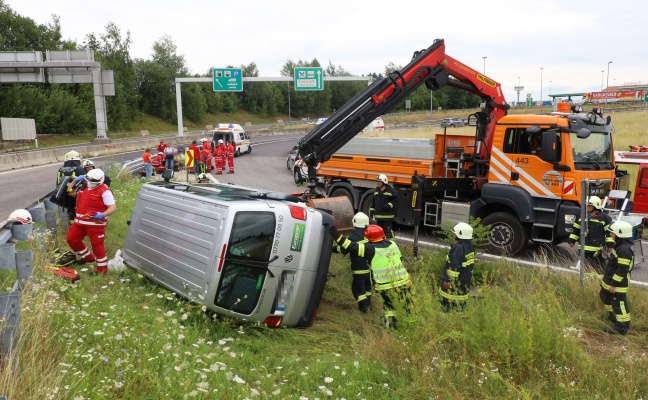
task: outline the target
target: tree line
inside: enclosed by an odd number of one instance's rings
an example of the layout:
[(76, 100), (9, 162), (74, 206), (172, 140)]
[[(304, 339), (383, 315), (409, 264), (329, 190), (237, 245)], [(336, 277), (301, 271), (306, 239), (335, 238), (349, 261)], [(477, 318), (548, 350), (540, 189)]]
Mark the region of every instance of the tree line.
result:
[[(172, 123), (177, 121), (175, 90), (175, 77), (212, 77), (212, 69), (202, 74), (190, 75), (184, 56), (180, 55), (171, 37), (165, 36), (154, 42), (150, 59), (130, 58), (130, 47), (132, 43), (129, 31), (125, 34), (112, 22), (107, 24), (103, 33), (88, 33), (82, 43), (62, 40), (60, 20), (56, 15), (48, 24), (38, 24), (31, 18), (17, 14), (4, 1), (0, 0), (0, 51), (93, 50), (95, 61), (100, 63), (103, 70), (114, 70), (115, 96), (106, 97), (109, 132), (132, 130), (132, 121), (142, 114), (147, 114)], [(232, 112), (242, 110), (264, 117), (272, 117), (288, 114), (290, 97), (290, 114), (296, 118), (308, 116), (327, 116), (342, 106), (354, 96), (366, 88), (366, 82), (360, 81), (326, 82), (322, 91), (295, 91), (292, 83), (255, 82), (246, 84), (243, 92), (214, 92), (211, 83), (183, 83), (182, 90), (183, 117), (187, 121), (197, 123), (203, 121), (207, 114)], [(35, 119), (38, 133), (76, 133), (93, 131), (96, 127), (92, 86), (88, 84), (6, 84), (0, 85), (0, 117)], [(479, 104), (479, 97), (457, 89), (445, 87), (433, 94), (433, 108), (453, 109), (472, 108)], [(407, 98), (411, 101), (411, 110), (430, 110), (430, 95), (428, 90), (422, 85)], [(323, 67), (316, 58), (312, 60), (287, 60), (279, 72), (284, 77), (293, 76), (294, 67)], [(351, 72), (330, 62), (323, 69), (325, 76), (352, 76)], [(257, 65), (253, 62), (247, 65), (235, 66), (242, 69), (243, 77), (259, 77)], [(382, 74), (401, 68), (390, 63)], [(380, 77), (381, 73), (370, 73), (374, 80)], [(396, 108), (404, 110), (404, 103)]]

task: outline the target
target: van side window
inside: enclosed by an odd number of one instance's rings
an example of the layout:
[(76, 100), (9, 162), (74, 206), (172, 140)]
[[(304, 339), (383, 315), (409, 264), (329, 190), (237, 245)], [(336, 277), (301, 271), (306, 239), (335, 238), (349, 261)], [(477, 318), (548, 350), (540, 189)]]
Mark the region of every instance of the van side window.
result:
[(268, 268), (258, 266), (258, 262), (267, 262), (269, 259), (275, 234), (275, 214), (271, 212), (238, 212), (235, 217), (227, 252), (225, 256), (221, 278), (214, 302), (217, 306), (248, 315), (254, 311), (258, 302)]

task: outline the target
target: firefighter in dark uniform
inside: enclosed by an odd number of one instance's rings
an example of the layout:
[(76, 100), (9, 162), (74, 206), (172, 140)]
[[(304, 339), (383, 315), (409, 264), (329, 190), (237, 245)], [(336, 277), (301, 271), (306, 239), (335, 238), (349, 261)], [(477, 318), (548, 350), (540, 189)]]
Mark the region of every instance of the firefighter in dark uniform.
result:
[(457, 306), (464, 307), (472, 281), (472, 274), (474, 266), (475, 253), (472, 240), (473, 236), (473, 229), (468, 223), (458, 223), (452, 229), (455, 240), (446, 258), (445, 270), (441, 282), (440, 293), (444, 309), (448, 310), (453, 306)]
[[(371, 275), (371, 271), (366, 259), (363, 257), (365, 249), (365, 245), (368, 241), (364, 236), (365, 230), (369, 225), (369, 217), (365, 214), (359, 211), (353, 218), (354, 232), (348, 237), (349, 241), (358, 244), (358, 252), (350, 254), (352, 274), (352, 281), (351, 290), (361, 312), (366, 314), (369, 309), (372, 291)], [(340, 247), (339, 245), (335, 247), (335, 251), (339, 251), (343, 254), (349, 254), (350, 250), (349, 246), (345, 247)]]
[[(587, 224), (587, 235), (585, 241), (585, 258), (598, 274), (603, 273), (603, 266), (605, 261), (603, 257), (603, 247), (606, 242), (606, 233), (612, 222), (611, 217), (602, 211), (602, 203), (600, 198), (596, 196), (589, 196), (587, 203), (587, 216), (588, 220)], [(582, 222), (580, 219), (573, 225), (574, 229), (567, 242), (571, 248), (575, 243), (579, 241)]]
[(352, 242), (338, 232), (333, 225), (329, 230), (335, 241), (350, 254), (364, 258), (370, 264), (375, 291), (379, 293), (383, 299), (384, 321), (387, 327), (396, 328), (397, 321), (395, 301), (400, 301), (404, 306), (407, 313), (410, 308), (410, 292), (411, 282), (409, 274), (402, 263), (400, 251), (396, 243), (386, 239), (383, 229), (376, 225), (369, 225), (365, 230), (364, 237), (369, 241), (363, 244)]
[(630, 274), (634, 265), (633, 228), (631, 224), (625, 221), (616, 221), (610, 227), (610, 237), (614, 240), (615, 244), (614, 250), (611, 251), (601, 283), (600, 298), (603, 303), (608, 314), (608, 319), (615, 324), (611, 327), (607, 327), (603, 330), (610, 334), (619, 334), (624, 335), (629, 331), (631, 318), (630, 313), (630, 307), (627, 299), (627, 295), (630, 279)]
[(376, 177), (377, 186), (374, 191), (372, 204), (370, 211), (378, 226), (382, 227), (388, 238), (393, 240), (395, 237), (392, 226), (395, 219), (398, 203), (398, 196), (393, 187), (388, 184), (388, 180), (386, 174), (381, 174)]

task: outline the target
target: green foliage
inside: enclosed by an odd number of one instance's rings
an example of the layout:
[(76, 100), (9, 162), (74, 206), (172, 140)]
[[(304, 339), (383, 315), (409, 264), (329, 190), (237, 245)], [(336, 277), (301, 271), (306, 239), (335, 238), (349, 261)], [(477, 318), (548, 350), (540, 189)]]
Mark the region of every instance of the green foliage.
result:
[[(476, 218), (471, 215), (469, 223), (473, 228), (473, 245), (476, 251), (485, 251), (489, 245), (489, 236), (491, 229), (491, 225), (484, 226), (481, 222), (481, 218)], [(455, 240), (452, 230), (454, 223), (448, 222), (443, 224), (443, 230), (442, 232), (445, 237), (443, 241), (448, 244), (453, 244)]]

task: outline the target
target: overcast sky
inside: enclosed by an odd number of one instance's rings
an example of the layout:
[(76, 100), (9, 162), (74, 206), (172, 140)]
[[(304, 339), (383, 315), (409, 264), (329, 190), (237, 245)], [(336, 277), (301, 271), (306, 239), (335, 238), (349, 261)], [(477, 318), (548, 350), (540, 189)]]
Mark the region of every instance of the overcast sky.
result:
[(168, 0), (112, 0), (106, 1), (70, 0), (5, 0), (14, 11), (41, 24), (50, 23), (52, 14), (60, 16), (63, 37), (81, 43), (89, 32), (103, 34), (108, 22), (114, 22), (124, 35), (130, 30), (132, 40), (131, 57), (149, 59), (154, 41), (169, 35), (177, 47), (177, 53), (184, 56), (191, 73), (204, 74), (213, 67), (240, 66), (255, 62), (262, 76), (279, 76), (282, 65), (289, 59), (310, 61), (316, 57), (324, 67), (330, 62), (356, 75), (383, 72), (387, 64), (406, 65), (415, 51), (430, 46), (436, 38), (445, 38), (446, 53), (478, 71), (485, 71), (487, 76), (500, 83), (509, 102), (518, 100), (513, 86), (522, 85), (521, 101), (530, 92), (537, 101), (541, 91), (546, 101), (550, 93), (599, 91), (606, 84), (609, 60), (609, 86), (635, 83), (648, 84), (648, 22), (648, 3), (641, 0), (587, 1), (544, 0), (540, 1), (517, 0), (499, 1), (453, 0), (442, 2), (432, 0), (416, 1), (352, 0), (307, 1), (281, 0), (270, 1)]

